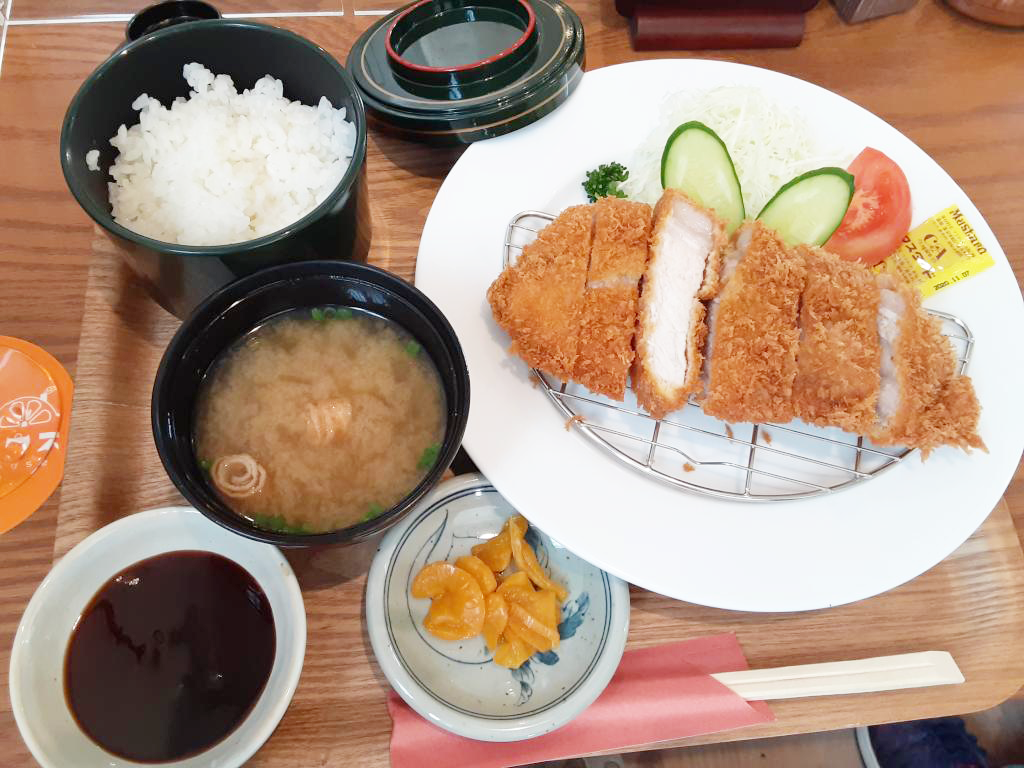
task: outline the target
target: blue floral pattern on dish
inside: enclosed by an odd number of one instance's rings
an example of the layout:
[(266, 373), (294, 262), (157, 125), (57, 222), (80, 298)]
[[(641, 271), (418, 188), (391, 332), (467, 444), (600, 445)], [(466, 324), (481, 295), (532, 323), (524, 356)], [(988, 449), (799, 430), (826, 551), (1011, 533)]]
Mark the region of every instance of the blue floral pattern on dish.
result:
[[(547, 666), (553, 666), (559, 662), (559, 655), (553, 651), (536, 652), (519, 668), (511, 671), (512, 676), (520, 685), (518, 704), (522, 705), (527, 703), (532, 695), (532, 684), (536, 675), (530, 663), (535, 661)], [(590, 601), (588, 592), (583, 592), (572, 602), (574, 607), (568, 608), (569, 602), (561, 607), (563, 618), (558, 627), (560, 642), (572, 638), (581, 624), (588, 610)], [(538, 546), (531, 542), (536, 552)], [(541, 555), (538, 550), (538, 561)], [(529, 532), (526, 540), (529, 541)], [(542, 561), (542, 567), (546, 562)]]
[(563, 605), (563, 619), (560, 623), (558, 628), (560, 640), (564, 640), (573, 637), (581, 624), (589, 608), (590, 602), (589, 594), (583, 591), (573, 602), (574, 608), (566, 609)]

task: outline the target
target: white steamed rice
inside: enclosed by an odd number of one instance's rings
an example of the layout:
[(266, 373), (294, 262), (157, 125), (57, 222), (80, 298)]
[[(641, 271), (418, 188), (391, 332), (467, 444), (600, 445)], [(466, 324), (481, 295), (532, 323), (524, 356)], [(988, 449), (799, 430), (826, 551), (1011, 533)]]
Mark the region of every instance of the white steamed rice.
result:
[[(229, 75), (215, 75), (199, 63), (185, 64), (182, 73), (191, 90), (188, 98), (178, 97), (169, 109), (143, 93), (131, 105), (139, 114), (139, 123), (129, 128), (122, 124), (110, 142), (119, 152), (110, 170), (109, 196), (114, 219), (126, 228), (157, 240), (189, 245), (220, 245), (250, 240), (283, 229), (311, 211), (333, 191), (348, 168), (357, 137), (354, 124), (345, 120), (345, 108), (335, 109), (325, 96), (315, 108), (283, 97), (283, 82), (268, 75), (258, 80), (252, 88), (238, 93)], [(85, 156), (88, 167), (97, 166), (98, 150)]]

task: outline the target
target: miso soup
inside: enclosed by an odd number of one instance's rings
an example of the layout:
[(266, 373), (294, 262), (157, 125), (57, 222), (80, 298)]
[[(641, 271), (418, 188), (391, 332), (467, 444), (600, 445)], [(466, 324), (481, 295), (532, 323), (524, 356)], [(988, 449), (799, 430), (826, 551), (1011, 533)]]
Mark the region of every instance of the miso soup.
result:
[(439, 375), (428, 355), (406, 331), (386, 319), (340, 306), (288, 312), (263, 324), (222, 355), (205, 378), (199, 394), (194, 431), (194, 452), (223, 501), (234, 511), (271, 530), (314, 533), (336, 530), (376, 516), (402, 499), (422, 480), (437, 460), (445, 429), (446, 405)]

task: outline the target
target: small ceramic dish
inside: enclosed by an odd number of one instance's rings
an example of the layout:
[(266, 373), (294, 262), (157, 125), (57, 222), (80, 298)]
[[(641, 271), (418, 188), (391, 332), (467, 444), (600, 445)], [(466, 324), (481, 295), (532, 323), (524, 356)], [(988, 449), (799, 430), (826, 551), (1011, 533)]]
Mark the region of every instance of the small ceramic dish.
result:
[(135, 768), (145, 765), (114, 756), (97, 745), (77, 726), (64, 697), (64, 660), (69, 640), (82, 612), (99, 589), (115, 574), (139, 561), (168, 552), (184, 550), (213, 551), (241, 565), (260, 585), (273, 611), (276, 633), (275, 657), (268, 680), (248, 715), (234, 730), (214, 746), (188, 758), (159, 764), (165, 768), (232, 768), (243, 765), (271, 735), (287, 709), (297, 685), (304, 660), (306, 633), (304, 604), (296, 578), (287, 561), (275, 547), (238, 536), (208, 520), (192, 508), (176, 507), (142, 512), (120, 519), (92, 534), (57, 563), (33, 595), (19, 625), (12, 650), (9, 680), (10, 698), (16, 723), (28, 748), (43, 768)]
[(629, 595), (626, 583), (583, 561), (532, 526), (526, 535), (543, 568), (570, 591), (562, 608), (559, 649), (534, 655), (516, 671), (497, 666), (481, 637), (454, 643), (433, 638), (422, 626), (430, 601), (410, 597), (411, 581), (426, 563), (468, 555), (472, 546), (497, 534), (514, 510), (479, 473), (457, 477), (437, 487), (418, 507), (384, 537), (372, 564), (367, 582), (366, 611), (369, 637), (378, 662), (392, 686), (411, 707), (431, 723), (468, 738), (487, 741), (515, 741), (542, 735), (569, 723), (597, 698), (614, 674), (623, 652), (629, 626)]

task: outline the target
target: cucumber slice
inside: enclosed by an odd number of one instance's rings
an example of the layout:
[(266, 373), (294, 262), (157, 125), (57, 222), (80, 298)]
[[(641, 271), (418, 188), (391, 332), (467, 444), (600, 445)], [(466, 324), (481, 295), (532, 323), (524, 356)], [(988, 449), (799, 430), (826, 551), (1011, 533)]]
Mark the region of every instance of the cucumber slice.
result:
[(727, 149), (716, 133), (701, 122), (691, 121), (677, 127), (666, 142), (661, 165), (661, 180), (663, 188), (682, 191), (698, 203), (714, 210), (725, 222), (729, 233), (735, 230), (746, 216), (740, 184)]
[(823, 245), (839, 226), (848, 208), (854, 192), (854, 177), (845, 170), (834, 167), (826, 167), (807, 172), (784, 184), (765, 206), (757, 217), (767, 226), (775, 230), (787, 245), (805, 244), (812, 245)]

